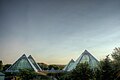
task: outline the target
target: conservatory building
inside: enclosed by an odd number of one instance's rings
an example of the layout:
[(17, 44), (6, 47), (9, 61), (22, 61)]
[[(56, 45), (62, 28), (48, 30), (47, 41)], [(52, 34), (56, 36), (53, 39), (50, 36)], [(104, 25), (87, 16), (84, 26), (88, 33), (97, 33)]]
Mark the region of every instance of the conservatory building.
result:
[(66, 71), (70, 71), (76, 68), (76, 67), (79, 63), (83, 63), (87, 62), (90, 66), (92, 68), (93, 68), (97, 67), (99, 62), (98, 61), (93, 55), (86, 50), (78, 57), (78, 59), (76, 61), (72, 60), (67, 64), (63, 70)]
[(6, 70), (6, 72), (19, 72), (20, 69), (28, 69), (32, 70), (36, 72), (42, 71), (42, 69), (40, 67), (35, 61), (31, 55), (30, 55), (27, 57), (24, 53), (17, 61)]

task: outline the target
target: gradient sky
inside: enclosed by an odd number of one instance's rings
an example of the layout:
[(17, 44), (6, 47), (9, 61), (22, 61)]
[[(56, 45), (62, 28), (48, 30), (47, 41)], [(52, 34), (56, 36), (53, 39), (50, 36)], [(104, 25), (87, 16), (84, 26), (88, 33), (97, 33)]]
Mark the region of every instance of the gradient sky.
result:
[(79, 57), (82, 52), (86, 49), (98, 59), (102, 59), (108, 54), (112, 53), (112, 52), (115, 47), (119, 47), (120, 43), (120, 0), (0, 0), (0, 60), (2, 60), (4, 64), (8, 63), (12, 63), (20, 57), (24, 53), (28, 55), (30, 54), (34, 57), (37, 62), (43, 62), (49, 64), (66, 64), (72, 58), (75, 60)]

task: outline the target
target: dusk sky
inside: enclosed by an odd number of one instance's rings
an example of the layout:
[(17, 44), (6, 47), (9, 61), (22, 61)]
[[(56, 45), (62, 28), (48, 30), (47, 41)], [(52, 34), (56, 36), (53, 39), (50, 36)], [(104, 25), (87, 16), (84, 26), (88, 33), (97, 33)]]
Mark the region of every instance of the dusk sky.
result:
[(75, 60), (78, 58), (85, 49), (87, 50), (99, 60), (105, 58), (106, 55), (111, 54), (114, 48), (116, 47), (120, 47), (120, 0), (0, 0), (0, 60), (2, 60), (4, 64), (9, 63), (13, 63), (23, 54), (29, 55), (30, 54), (35, 58), (36, 62), (43, 62), (49, 64), (65, 64), (69, 62), (69, 60), (73, 58)]

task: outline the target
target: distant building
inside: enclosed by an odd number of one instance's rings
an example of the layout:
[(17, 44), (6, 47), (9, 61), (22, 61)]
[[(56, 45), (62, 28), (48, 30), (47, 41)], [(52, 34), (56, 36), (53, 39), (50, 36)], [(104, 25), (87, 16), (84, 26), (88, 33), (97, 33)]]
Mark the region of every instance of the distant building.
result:
[(6, 75), (0, 72), (0, 80), (4, 80), (5, 76)]
[(91, 68), (93, 68), (97, 67), (98, 63), (99, 63), (97, 59), (93, 56), (92, 56), (86, 49), (74, 63), (74, 61), (70, 61), (68, 64), (68, 66), (67, 64), (63, 70), (66, 71), (70, 71), (76, 68), (76, 66), (80, 63), (88, 62), (88, 64), (89, 64)]
[(42, 71), (42, 69), (40, 67), (35, 61), (31, 55), (28, 57), (24, 54), (17, 60), (17, 61), (6, 70), (6, 72), (19, 72), (20, 69), (29, 69), (35, 71), (35, 72)]

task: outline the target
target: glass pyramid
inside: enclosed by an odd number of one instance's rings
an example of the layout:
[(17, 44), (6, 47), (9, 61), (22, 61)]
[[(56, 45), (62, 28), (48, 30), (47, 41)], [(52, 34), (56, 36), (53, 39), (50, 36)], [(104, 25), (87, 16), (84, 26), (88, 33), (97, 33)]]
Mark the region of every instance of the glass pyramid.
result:
[(17, 61), (6, 70), (6, 72), (19, 72), (19, 69), (28, 69), (32, 70), (36, 72), (38, 72), (38, 71), (31, 61), (29, 60), (25, 54), (23, 54)]
[(36, 68), (39, 72), (40, 71), (42, 70), (40, 67), (35, 61), (31, 55), (29, 55), (28, 58)]
[(75, 61), (72, 59), (71, 59), (69, 63), (62, 69), (65, 71), (66, 71), (72, 66)]
[(80, 56), (73, 64), (70, 68), (69, 66), (69, 69), (66, 71), (70, 71), (74, 69), (75, 67), (76, 69), (76, 66), (80, 63), (88, 62), (87, 63), (91, 66), (89, 67), (93, 68), (97, 67), (98, 63), (98, 60), (94, 57), (86, 50), (80, 55)]

